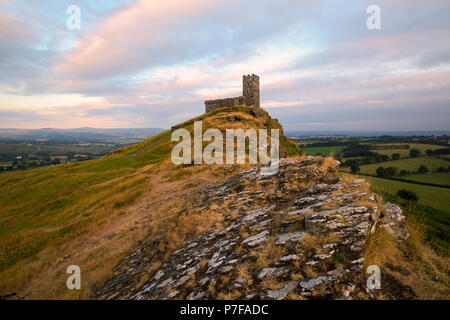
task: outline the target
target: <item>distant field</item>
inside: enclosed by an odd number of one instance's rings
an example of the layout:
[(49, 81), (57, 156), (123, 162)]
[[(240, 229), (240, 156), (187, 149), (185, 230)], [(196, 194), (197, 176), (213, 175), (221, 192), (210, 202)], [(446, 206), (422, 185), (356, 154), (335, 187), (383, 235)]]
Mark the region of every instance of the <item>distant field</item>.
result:
[(390, 157), (395, 153), (399, 153), (401, 157), (408, 157), (409, 155), (409, 151), (412, 149), (416, 149), (420, 150), (423, 155), (425, 155), (427, 150), (429, 149), (434, 150), (442, 148), (445, 148), (442, 146), (432, 145), (426, 144), (404, 143), (389, 143), (385, 144), (376, 144), (373, 145), (382, 148), (383, 146), (384, 145), (388, 146), (403, 145), (408, 145), (411, 147), (408, 149), (376, 149), (370, 151), (372, 151), (380, 154), (384, 154), (389, 156)]
[[(405, 158), (409, 157), (409, 153), (411, 149), (419, 149), (424, 157), (426, 154), (426, 150), (430, 149), (433, 150), (444, 148), (443, 146), (433, 145), (428, 144), (406, 143), (388, 143), (384, 144), (374, 144), (372, 145), (378, 147), (370, 150), (381, 155), (387, 155), (391, 158), (393, 153), (400, 153), (401, 158)], [(335, 155), (339, 154), (342, 150), (346, 148), (345, 146), (326, 146), (322, 147), (311, 147), (303, 149), (307, 155), (311, 155), (320, 154), (324, 156), (327, 156), (331, 154)], [(396, 145), (403, 146), (409, 145), (409, 149), (404, 148), (396, 149), (390, 149), (394, 146), (395, 147)], [(300, 145), (303, 144), (312, 143), (309, 141), (296, 141), (296, 143)], [(344, 159), (353, 159), (360, 158), (362, 157), (350, 157)], [(361, 142), (362, 145), (367, 144), (366, 142)], [(385, 147), (387, 149), (382, 149)]]
[(73, 152), (82, 154), (87, 153), (98, 155), (107, 153), (107, 152), (116, 147), (117, 146), (112, 145), (104, 146), (98, 146), (94, 145), (90, 146), (60, 145), (37, 145), (20, 144), (0, 143), (0, 154), (12, 154), (16, 155), (23, 154), (32, 154), (38, 152), (48, 153), (50, 155), (57, 155), (64, 154), (68, 152)]
[(297, 140), (293, 139), (294, 142), (299, 145), (305, 145), (316, 142), (318, 141), (306, 140)]
[(313, 155), (320, 154), (324, 156), (335, 155), (339, 154), (345, 147), (346, 146), (327, 146), (323, 147), (318, 147), (304, 148), (303, 151), (308, 155)]
[(372, 188), (378, 193), (385, 193), (395, 195), (399, 189), (405, 189), (410, 190), (414, 192), (418, 195), (419, 199), (418, 203), (440, 210), (447, 211), (445, 212), (450, 213), (450, 189), (428, 186), (413, 184), (411, 183), (373, 177), (368, 177), (364, 176), (363, 178), (370, 181)]
[(446, 173), (432, 173), (428, 174), (422, 174), (408, 175), (404, 177), (400, 177), (403, 179), (420, 182), (436, 184), (445, 185), (450, 186), (450, 174)]
[(360, 172), (364, 174), (368, 174), (375, 175), (378, 167), (396, 167), (399, 171), (404, 169), (412, 172), (417, 171), (420, 166), (423, 165), (427, 166), (430, 171), (436, 171), (439, 167), (443, 167), (447, 168), (449, 166), (450, 162), (445, 160), (434, 157), (428, 156), (420, 156), (422, 157), (403, 159), (378, 163), (375, 164), (363, 165), (360, 166), (361, 171)]

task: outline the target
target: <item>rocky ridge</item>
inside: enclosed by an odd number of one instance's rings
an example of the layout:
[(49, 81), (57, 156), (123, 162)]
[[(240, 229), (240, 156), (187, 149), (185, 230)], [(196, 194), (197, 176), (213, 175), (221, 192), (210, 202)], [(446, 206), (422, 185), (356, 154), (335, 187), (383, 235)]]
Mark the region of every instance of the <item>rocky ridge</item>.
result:
[(178, 248), (156, 269), (151, 267), (158, 248), (157, 244), (142, 243), (116, 267), (114, 276), (94, 292), (98, 299), (219, 299), (353, 299), (365, 294), (364, 248), (369, 234), (375, 232), (377, 227), (383, 227), (401, 242), (409, 236), (403, 223), (404, 217), (400, 208), (394, 204), (386, 203), (376, 195), (369, 192), (366, 182), (360, 179), (350, 181), (337, 175), (338, 162), (318, 157), (309, 157), (301, 160), (281, 160), (279, 174), (271, 176), (261, 175), (259, 166), (244, 170), (216, 184), (209, 184), (195, 191), (191, 206), (197, 209), (199, 214), (213, 205), (219, 205), (224, 218), (223, 228), (206, 231)]

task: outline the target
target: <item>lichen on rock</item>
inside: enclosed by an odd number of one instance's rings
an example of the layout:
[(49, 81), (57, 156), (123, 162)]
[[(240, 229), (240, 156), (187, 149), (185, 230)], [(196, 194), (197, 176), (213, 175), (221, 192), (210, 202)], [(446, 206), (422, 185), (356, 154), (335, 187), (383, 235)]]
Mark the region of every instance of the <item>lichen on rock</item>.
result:
[(403, 215), (400, 208), (392, 203), (380, 207), (379, 197), (360, 188), (366, 182), (360, 179), (345, 184), (337, 174), (338, 163), (323, 169), (325, 159), (318, 157), (310, 157), (299, 160), (281, 160), (279, 174), (272, 176), (261, 176), (259, 166), (244, 170), (218, 183), (205, 186), (193, 193), (191, 205), (205, 210), (213, 205), (220, 205), (224, 220), (222, 228), (206, 231), (178, 248), (168, 256), (157, 270), (146, 271), (152, 263), (154, 249), (147, 243), (126, 257), (116, 269), (115, 275), (94, 293), (101, 299), (220, 299), (226, 296), (238, 299), (287, 299), (300, 296), (306, 299), (351, 299), (359, 293), (365, 293), (364, 283), (360, 280), (363, 273), (363, 251), (368, 236), (375, 227), (382, 227), (402, 241), (409, 235), (403, 224)]

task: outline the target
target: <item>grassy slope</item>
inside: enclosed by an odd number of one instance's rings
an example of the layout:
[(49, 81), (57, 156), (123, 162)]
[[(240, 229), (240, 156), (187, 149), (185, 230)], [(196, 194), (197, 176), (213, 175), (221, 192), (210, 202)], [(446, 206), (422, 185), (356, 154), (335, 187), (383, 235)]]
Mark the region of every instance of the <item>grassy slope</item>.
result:
[[(12, 278), (27, 269), (27, 264), (44, 259), (38, 255), (44, 250), (51, 248), (57, 250), (74, 239), (78, 239), (85, 234), (122, 215), (129, 205), (142, 195), (149, 177), (148, 171), (154, 165), (169, 159), (172, 148), (176, 143), (170, 141), (171, 131), (167, 130), (139, 144), (119, 149), (106, 156), (99, 159), (62, 166), (36, 168), (32, 170), (0, 173), (0, 279)], [(192, 132), (193, 120), (204, 120), (204, 130), (212, 126), (223, 130), (230, 127), (277, 128), (282, 129), (278, 122), (261, 109), (256, 114), (253, 108), (240, 107), (216, 110), (186, 122), (182, 125)], [(280, 140), (280, 151), (289, 157), (301, 152), (292, 141), (281, 135)], [(15, 281), (11, 280), (7, 285), (0, 280), (0, 295), (16, 289)], [(239, 117), (238, 122), (230, 122), (225, 118), (231, 114)], [(31, 275), (27, 274), (16, 281), (23, 283)], [(42, 265), (52, 265), (53, 261), (41, 261)]]
[[(363, 176), (370, 182), (372, 190), (383, 196), (387, 200), (400, 204), (405, 211), (411, 216), (418, 227), (424, 235), (426, 241), (442, 253), (448, 256), (449, 252), (450, 218), (450, 190), (445, 188), (426, 186), (380, 178)], [(400, 199), (395, 195), (399, 189), (405, 189), (413, 191), (418, 195), (419, 199), (417, 204), (411, 203)]]
[(374, 177), (369, 177), (365, 176), (362, 178), (369, 180), (374, 190), (381, 194), (382, 193), (390, 194), (395, 195), (398, 190), (402, 189), (406, 189), (410, 190), (414, 192), (418, 195), (419, 199), (419, 203), (450, 213), (450, 191), (449, 189), (430, 186), (420, 185), (404, 182)]
[(450, 174), (446, 173), (440, 173), (432, 172), (434, 173), (424, 174), (420, 174), (408, 175), (401, 178), (405, 178), (407, 180), (421, 182), (436, 184), (448, 186), (450, 186)]

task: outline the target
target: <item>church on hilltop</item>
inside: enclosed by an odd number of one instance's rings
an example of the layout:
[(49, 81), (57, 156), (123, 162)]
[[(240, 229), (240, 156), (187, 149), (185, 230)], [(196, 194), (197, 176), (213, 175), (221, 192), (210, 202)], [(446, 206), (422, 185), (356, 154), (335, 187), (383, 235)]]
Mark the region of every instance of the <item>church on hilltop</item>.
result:
[(238, 97), (228, 98), (223, 99), (209, 100), (205, 101), (205, 112), (209, 112), (216, 109), (220, 108), (229, 107), (240, 106), (244, 105), (250, 107), (260, 107), (260, 91), (259, 76), (254, 74), (250, 75), (243, 75), (243, 95)]

